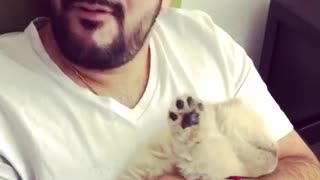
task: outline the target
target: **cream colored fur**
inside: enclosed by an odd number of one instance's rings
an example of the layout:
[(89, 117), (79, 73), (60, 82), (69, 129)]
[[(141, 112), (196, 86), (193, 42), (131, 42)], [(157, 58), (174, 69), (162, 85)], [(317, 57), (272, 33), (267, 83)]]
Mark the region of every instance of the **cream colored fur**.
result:
[[(157, 138), (141, 147), (130, 161), (126, 170), (118, 180), (157, 180), (161, 175), (177, 171), (188, 180), (221, 180), (231, 176), (256, 177), (270, 173), (276, 168), (278, 158), (278, 154), (276, 144), (268, 134), (268, 132), (261, 118), (253, 111), (249, 108), (239, 99), (232, 99), (228, 101), (217, 104), (208, 104), (204, 103), (204, 109), (202, 112), (197, 105), (191, 107), (187, 106), (186, 97), (182, 97), (181, 99), (185, 101), (184, 109), (178, 110), (174, 104), (171, 111), (176, 113), (179, 118), (175, 121), (169, 120), (169, 129)], [(194, 111), (200, 114), (199, 120), (199, 124), (185, 129), (180, 126), (183, 114)]]

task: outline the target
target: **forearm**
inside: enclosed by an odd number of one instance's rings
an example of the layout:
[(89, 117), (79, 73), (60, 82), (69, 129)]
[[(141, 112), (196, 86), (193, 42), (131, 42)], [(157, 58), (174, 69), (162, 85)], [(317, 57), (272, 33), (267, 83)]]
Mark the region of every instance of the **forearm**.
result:
[[(254, 180), (319, 180), (320, 178), (320, 168), (319, 163), (302, 157), (290, 157), (286, 158), (280, 159), (277, 169), (272, 173), (266, 176), (263, 176), (259, 178), (255, 178)], [(158, 180), (183, 180), (183, 178), (175, 176), (173, 176), (167, 175), (169, 176), (164, 176)], [(252, 179), (251, 177), (250, 180)]]
[(287, 157), (289, 158), (284, 158), (279, 161), (279, 164), (277, 168), (272, 174), (258, 178), (256, 179), (259, 180), (316, 180), (320, 179), (320, 167), (318, 163), (309, 159), (301, 157)]

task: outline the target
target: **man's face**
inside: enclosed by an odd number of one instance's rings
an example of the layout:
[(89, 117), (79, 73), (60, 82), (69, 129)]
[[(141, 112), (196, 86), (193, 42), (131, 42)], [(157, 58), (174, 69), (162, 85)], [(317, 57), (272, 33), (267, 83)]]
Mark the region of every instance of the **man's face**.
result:
[(133, 59), (142, 47), (147, 36), (161, 8), (162, 0), (51, 0), (51, 19), (54, 36), (61, 51), (71, 62), (85, 68), (99, 70), (105, 70), (118, 67)]

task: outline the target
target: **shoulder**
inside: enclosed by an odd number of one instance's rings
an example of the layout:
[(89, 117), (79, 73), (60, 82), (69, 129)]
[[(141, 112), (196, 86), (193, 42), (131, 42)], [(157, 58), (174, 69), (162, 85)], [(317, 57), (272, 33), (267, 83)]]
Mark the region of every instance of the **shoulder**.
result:
[(1, 35), (0, 36), (0, 67), (1, 69), (6, 67), (7, 68), (11, 66), (11, 65), (15, 65), (26, 58), (26, 53), (31, 47), (30, 43), (24, 32), (11, 32), (13, 33), (9, 33)]
[(12, 33), (8, 33), (0, 35), (0, 51), (1, 53), (5, 53), (6, 51), (6, 54), (11, 53), (9, 52), (14, 51), (23, 45), (25, 41), (26, 40), (23, 32), (10, 32)]
[(5, 72), (11, 72), (8, 70), (17, 69), (28, 69), (32, 68), (36, 65), (41, 64), (39, 61), (39, 53), (41, 52), (38, 47), (41, 46), (39, 38), (37, 36), (36, 29), (31, 26), (27, 26), (29, 27), (24, 30), (26, 31), (18, 32), (13, 32), (0, 35), (0, 71), (1, 69), (0, 75)]
[(2, 78), (16, 71), (14, 70), (21, 67), (21, 63), (26, 57), (25, 55), (26, 49), (30, 48), (28, 47), (30, 46), (26, 45), (26, 40), (24, 34), (19, 32), (13, 32), (15, 33), (11, 33), (0, 35), (0, 74), (1, 78)]
[[(209, 41), (213, 39), (212, 43), (216, 43), (220, 45), (229, 44), (237, 45), (237, 44), (228, 33), (223, 30), (220, 26), (215, 23), (213, 18), (208, 14), (200, 10), (190, 10), (169, 8), (169, 9), (163, 11), (159, 16), (156, 24), (155, 31), (166, 31), (166, 33), (175, 33), (179, 37), (184, 37), (188, 40), (196, 39), (200, 39), (202, 41)], [(185, 36), (187, 35), (194, 35), (192, 36)]]
[(156, 42), (161, 45), (161, 48), (168, 57), (177, 59), (170, 59), (168, 63), (173, 65), (174, 61), (179, 61), (176, 63), (185, 69), (182, 70), (193, 74), (197, 73), (199, 78), (194, 81), (203, 82), (204, 86), (208, 86), (208, 82), (221, 82), (221, 86), (225, 87), (224, 89), (231, 96), (235, 93), (236, 89), (248, 73), (249, 69), (253, 67), (253, 63), (244, 50), (230, 35), (214, 22), (210, 15), (204, 12), (197, 10), (169, 9), (160, 15), (154, 29), (154, 38)]
[(200, 28), (198, 27), (205, 28), (210, 28), (208, 27), (212, 25), (212, 18), (208, 14), (203, 11), (199, 10), (189, 10), (183, 9), (170, 8), (163, 10), (160, 14), (158, 18), (158, 23), (165, 24), (170, 24), (177, 28), (185, 28), (184, 25), (189, 25), (191, 26), (187, 28)]
[(18, 87), (24, 87), (29, 86), (30, 82), (36, 82), (35, 80), (39, 81), (39, 79), (44, 78), (45, 72), (44, 65), (38, 55), (33, 45), (32, 40), (26, 32), (15, 32), (6, 34), (0, 36), (0, 86), (2, 89), (1, 93), (8, 92), (13, 90), (18, 90)]
[(216, 25), (211, 17), (206, 13), (202, 11), (198, 10), (192, 10), (178, 9), (170, 8), (163, 11), (159, 16), (156, 23), (155, 31), (164, 31), (169, 35), (173, 34), (177, 36), (177, 37), (181, 37), (192, 34), (194, 36), (188, 36), (188, 40), (197, 38), (198, 39), (203, 37), (208, 38), (230, 38), (228, 34), (223, 31), (220, 27)]
[[(215, 63), (224, 67), (232, 68), (236, 65), (247, 62), (243, 61), (244, 59), (248, 59), (246, 52), (228, 33), (215, 23), (211, 16), (204, 12), (199, 10), (195, 10), (173, 9), (173, 8), (165, 11), (160, 15), (154, 30), (156, 35), (163, 45), (170, 47), (178, 53), (181, 51), (192, 57), (197, 56), (198, 60), (206, 60), (210, 59), (211, 63)], [(209, 57), (211, 58), (204, 58)]]

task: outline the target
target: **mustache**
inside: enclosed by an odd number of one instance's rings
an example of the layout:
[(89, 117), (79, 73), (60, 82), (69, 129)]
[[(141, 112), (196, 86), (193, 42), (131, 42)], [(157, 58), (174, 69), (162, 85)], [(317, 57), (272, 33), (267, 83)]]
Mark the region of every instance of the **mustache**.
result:
[(82, 2), (90, 4), (97, 4), (105, 6), (107, 6), (112, 9), (112, 14), (117, 18), (122, 20), (124, 17), (125, 16), (124, 9), (121, 3), (116, 0), (66, 0), (64, 5), (63, 5), (65, 10), (66, 10), (70, 9), (73, 5), (75, 3)]

